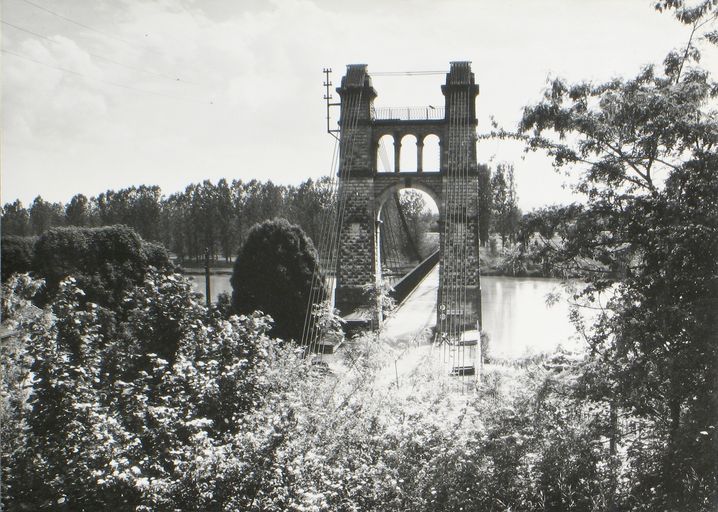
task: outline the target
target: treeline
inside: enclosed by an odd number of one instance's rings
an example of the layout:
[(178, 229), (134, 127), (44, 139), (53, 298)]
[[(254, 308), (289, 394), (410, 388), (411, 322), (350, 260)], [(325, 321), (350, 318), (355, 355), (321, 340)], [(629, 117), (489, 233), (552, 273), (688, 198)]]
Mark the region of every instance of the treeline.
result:
[(224, 258), (227, 262), (232, 258), (254, 224), (276, 217), (284, 217), (299, 225), (316, 243), (320, 238), (322, 223), (332, 204), (331, 184), (328, 176), (317, 180), (309, 179), (298, 186), (277, 185), (270, 181), (264, 182), (220, 179), (216, 184), (208, 180), (188, 185), (184, 191), (165, 196), (158, 186), (134, 186), (116, 191), (110, 190), (91, 198), (78, 193), (67, 204), (48, 202), (38, 195), (27, 209), (19, 200), (5, 204), (2, 210), (3, 235), (38, 236), (53, 227), (66, 226), (94, 227), (122, 224), (132, 227), (143, 239), (160, 242), (183, 262), (200, 259), (208, 248), (213, 259)]
[[(2, 206), (3, 235), (38, 236), (52, 228), (65, 226), (94, 227), (123, 224), (133, 228), (143, 239), (161, 243), (184, 263), (202, 259), (208, 248), (212, 258), (231, 261), (253, 225), (278, 216), (300, 225), (317, 246), (321, 236), (322, 225), (333, 204), (332, 184), (329, 176), (315, 180), (310, 178), (297, 186), (278, 185), (270, 181), (263, 182), (253, 179), (249, 181), (220, 179), (215, 184), (208, 180), (188, 185), (183, 191), (166, 196), (157, 185), (145, 185), (107, 191), (93, 197), (77, 194), (66, 203), (46, 201), (38, 195), (27, 208), (18, 200)], [(494, 170), (486, 166), (480, 166), (480, 206), (481, 240), (484, 245), (494, 232), (505, 241), (515, 241), (521, 214), (518, 205), (512, 165), (500, 163)], [(402, 205), (414, 242), (418, 244), (428, 225), (426, 204), (420, 193), (402, 195)], [(399, 243), (406, 246), (411, 242), (406, 236), (400, 236)], [(411, 253), (410, 247), (401, 247), (402, 252)]]

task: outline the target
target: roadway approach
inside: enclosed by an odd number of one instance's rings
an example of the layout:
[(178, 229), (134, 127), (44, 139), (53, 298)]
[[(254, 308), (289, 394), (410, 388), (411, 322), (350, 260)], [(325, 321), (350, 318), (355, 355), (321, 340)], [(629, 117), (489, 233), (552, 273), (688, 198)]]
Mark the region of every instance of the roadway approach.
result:
[[(433, 375), (437, 372), (447, 377), (452, 363), (443, 360), (445, 356), (441, 349), (434, 345), (434, 332), (436, 324), (437, 294), (439, 283), (439, 267), (437, 263), (415, 288), (383, 322), (378, 333), (378, 339), (383, 357), (386, 363), (375, 377), (375, 384), (381, 387), (395, 387), (405, 393), (410, 393), (416, 376), (428, 372)], [(347, 348), (346, 342), (333, 354), (326, 354), (320, 357), (335, 373), (343, 373), (348, 369), (343, 362), (342, 352)], [(473, 377), (468, 379), (458, 378), (456, 382), (458, 391), (471, 388), (476, 381)]]
[(377, 380), (388, 383), (393, 381), (397, 387), (401, 388), (415, 371), (424, 365), (432, 357), (433, 347), (433, 335), (436, 324), (437, 292), (439, 285), (439, 267), (437, 263), (419, 284), (383, 323), (379, 332), (379, 339), (393, 359), (377, 376)]

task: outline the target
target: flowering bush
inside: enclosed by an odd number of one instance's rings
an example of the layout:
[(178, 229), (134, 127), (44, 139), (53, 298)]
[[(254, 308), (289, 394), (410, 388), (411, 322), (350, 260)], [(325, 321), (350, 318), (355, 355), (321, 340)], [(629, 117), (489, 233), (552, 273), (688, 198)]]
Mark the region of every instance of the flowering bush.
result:
[[(53, 301), (41, 310), (30, 304), (42, 283), (21, 275), (10, 280), (4, 291), (2, 400), (3, 506), (7, 510), (261, 511), (404, 510), (549, 510), (600, 511), (617, 504), (624, 510), (644, 510), (635, 497), (655, 460), (661, 433), (653, 426), (627, 417), (633, 426), (612, 448), (610, 412), (606, 403), (581, 399), (582, 376), (591, 371), (592, 360), (561, 353), (514, 364), (486, 365), (477, 392), (459, 394), (430, 361), (399, 389), (379, 375), (385, 370), (386, 353), (370, 335), (353, 342), (351, 356), (334, 364), (335, 372), (318, 371), (291, 346), (268, 338), (268, 318), (256, 315), (224, 319), (220, 313), (203, 307), (181, 275), (151, 273), (142, 285), (129, 290), (117, 311), (109, 311), (83, 300), (83, 292), (71, 278), (62, 282)], [(631, 431), (643, 427), (640, 437)]]

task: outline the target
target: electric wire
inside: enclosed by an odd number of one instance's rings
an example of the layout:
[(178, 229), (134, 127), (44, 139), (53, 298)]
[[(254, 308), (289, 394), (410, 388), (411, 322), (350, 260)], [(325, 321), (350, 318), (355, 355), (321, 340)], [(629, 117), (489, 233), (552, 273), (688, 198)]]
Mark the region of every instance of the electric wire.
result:
[(346, 159), (340, 158), (340, 169), (338, 183), (338, 195), (337, 208), (338, 212), (336, 229), (332, 231), (330, 240), (333, 250), (331, 253), (333, 258), (330, 262), (331, 267), (335, 272), (337, 281), (339, 277), (337, 268), (341, 249), (341, 233), (344, 228), (344, 218), (349, 190), (348, 185), (346, 180), (349, 176), (353, 162), (355, 137), (361, 111), (361, 106), (363, 94), (363, 87), (359, 92), (349, 117), (349, 136), (345, 146), (345, 154)]
[(468, 218), (469, 206), (469, 197), (467, 193), (469, 180), (470, 124), (470, 111), (468, 101), (468, 90), (463, 95), (462, 105), (465, 111), (465, 129), (463, 135), (463, 145), (461, 153), (462, 163), (461, 167), (462, 175), (462, 207), (460, 211), (462, 215), (462, 238), (460, 246), (462, 253), (461, 259), (462, 271), (462, 286), (461, 290), (463, 307), (460, 330), (460, 339), (461, 354), (460, 354), (462, 373), (462, 391), (463, 393), (468, 374), (466, 363), (466, 354), (467, 348), (466, 341), (466, 330), (469, 324), (470, 310), (467, 293), (468, 289), (468, 275), (467, 271), (470, 233)]
[[(89, 56), (127, 69), (165, 78), (174, 82), (179, 82), (183, 84), (188, 84), (192, 83), (180, 78), (149, 70), (130, 66), (109, 58), (90, 52), (86, 52)], [(45, 35), (0, 19), (0, 23), (44, 40), (57, 45), (61, 45), (62, 43)], [(70, 40), (75, 41), (70, 38), (67, 38)]]
[(203, 104), (213, 104), (213, 101), (200, 100), (147, 90), (126, 85), (98, 78), (92, 77), (76, 71), (46, 63), (16, 52), (2, 48), (0, 52), (32, 62), (36, 64), (60, 71), (66, 73), (78, 76), (87, 80), (91, 80), (108, 85), (140, 93), (163, 97), (185, 102)]
[(327, 227), (332, 221), (336, 198), (335, 187), (335, 182), (336, 178), (335, 173), (337, 158), (339, 151), (339, 141), (335, 139), (332, 155), (332, 160), (330, 168), (329, 196), (330, 198), (330, 211), (324, 216), (320, 230), (320, 234), (318, 242), (319, 265), (313, 269), (313, 273), (311, 281), (310, 290), (305, 316), (301, 341), (303, 346), (306, 344), (310, 319), (313, 313), (313, 308), (317, 298), (320, 288), (327, 285), (324, 269), (326, 254), (323, 255), (326, 232), (331, 227)]
[(433, 71), (386, 71), (372, 72), (371, 75), (374, 76), (422, 76), (437, 75), (441, 75), (446, 73), (446, 71), (439, 71), (435, 70)]
[[(478, 212), (475, 195), (469, 192), (474, 154), (473, 120), (471, 114), (471, 83), (464, 89), (463, 84), (454, 84), (449, 93), (451, 109), (448, 113), (448, 139), (447, 164), (444, 193), (445, 201), (440, 288), (440, 307), (438, 341), (442, 347), (443, 361), (452, 364), (451, 373), (461, 377), (462, 392), (466, 387), (466, 379), (471, 376), (467, 366), (475, 349), (468, 345), (466, 329), (475, 325), (480, 333), (480, 311), (473, 311), (473, 303), (470, 308), (468, 291), (470, 286), (480, 287), (473, 279), (474, 273), (469, 258), (474, 252), (468, 245), (477, 241), (473, 235), (471, 220), (472, 210)], [(359, 95), (353, 95), (347, 103), (345, 118), (342, 123), (342, 136), (339, 143), (339, 157), (334, 206), (331, 217), (322, 235), (321, 253), (326, 256), (323, 260), (338, 280), (337, 266), (341, 250), (341, 237), (350, 189), (347, 183), (353, 155), (355, 129), (360, 116), (361, 90)], [(380, 244), (378, 255), (390, 264), (398, 265), (400, 258), (392, 214), (388, 207), (384, 212), (383, 223), (374, 232)], [(318, 343), (315, 334), (314, 318), (308, 314), (303, 339), (308, 338), (311, 354)], [(326, 289), (312, 289), (312, 298), (325, 297)]]
[[(30, 1), (31, 0), (19, 0), (25, 3), (54, 16), (85, 29), (121, 42), (137, 51), (139, 51), (135, 43), (131, 42), (113, 34), (105, 32), (96, 28), (89, 26), (49, 9), (43, 6)], [(144, 47), (141, 51), (148, 51), (157, 54), (162, 54), (150, 48)]]
[(330, 210), (324, 218), (318, 243), (318, 248), (320, 263), (319, 267), (314, 269), (302, 335), (302, 345), (308, 347), (309, 353), (311, 353), (315, 324), (314, 309), (315, 304), (323, 305), (327, 294), (331, 293), (331, 289), (327, 292), (326, 288), (332, 285), (332, 280), (337, 278), (331, 274), (332, 270), (329, 264), (330, 256), (327, 252), (331, 250), (328, 244), (328, 233), (335, 229), (337, 202), (337, 177), (341, 152), (340, 140), (335, 138), (333, 155), (330, 171), (329, 193), (330, 201)]
[(465, 324), (468, 311), (468, 305), (466, 301), (466, 275), (465, 271), (466, 255), (466, 243), (467, 233), (466, 216), (465, 171), (464, 167), (466, 162), (465, 151), (467, 144), (466, 140), (468, 131), (466, 127), (468, 123), (468, 112), (464, 112), (464, 95), (462, 90), (459, 94), (459, 104), (462, 112), (461, 135), (461, 142), (459, 147), (458, 164), (459, 182), (462, 188), (459, 193), (458, 224), (460, 240), (458, 246), (459, 282), (458, 293), (461, 306), (459, 318), (457, 324), (457, 342), (456, 359), (459, 370), (462, 391), (466, 379), (465, 358)]
[[(340, 138), (340, 149), (339, 168), (337, 184), (337, 199), (336, 203), (337, 213), (335, 224), (329, 234), (329, 253), (330, 257), (329, 268), (335, 273), (335, 286), (339, 277), (337, 265), (339, 260), (341, 232), (343, 228), (343, 219), (346, 206), (347, 189), (345, 179), (349, 175), (353, 158), (355, 133), (359, 118), (361, 103), (362, 89), (359, 96), (348, 103), (349, 110), (346, 122), (342, 123), (348, 128), (342, 132), (344, 136)], [(316, 348), (320, 340), (315, 332), (312, 339)]]
[(454, 88), (450, 91), (449, 134), (449, 147), (445, 189), (444, 236), (440, 293), (441, 301), (440, 305), (439, 340), (442, 346), (442, 359), (452, 366), (450, 373), (460, 377), (461, 388), (463, 392), (467, 375), (467, 357), (466, 328), (471, 322), (468, 300), (468, 261), (470, 240), (469, 217), (470, 209), (468, 187), (470, 180), (472, 129), (469, 85), (465, 93), (462, 88)]
[[(437, 333), (441, 351), (442, 364), (447, 363), (447, 351), (449, 319), (451, 312), (451, 305), (449, 296), (450, 288), (451, 263), (452, 259), (450, 245), (452, 228), (451, 219), (452, 198), (451, 193), (451, 180), (453, 165), (455, 129), (455, 110), (452, 106), (452, 98), (450, 95), (448, 104), (448, 127), (447, 134), (448, 140), (447, 163), (443, 194), (445, 198), (443, 226), (444, 237), (443, 241), (440, 277), (439, 296), (440, 303), (439, 328)], [(453, 91), (448, 91), (451, 96)]]
[(325, 217), (322, 227), (319, 243), (319, 257), (320, 263), (319, 268), (315, 267), (312, 278), (312, 283), (305, 316), (305, 322), (302, 337), (302, 344), (307, 346), (311, 349), (310, 343), (312, 334), (314, 311), (314, 304), (322, 304), (324, 297), (324, 288), (332, 283), (327, 282), (327, 278), (331, 278), (328, 274), (330, 271), (327, 264), (328, 260), (327, 249), (327, 233), (333, 229), (333, 224), (335, 220), (335, 216), (334, 212), (337, 206), (336, 185), (336, 171), (341, 150), (339, 140), (335, 139), (332, 163), (330, 173), (331, 178), (329, 186), (330, 204), (330, 211)]

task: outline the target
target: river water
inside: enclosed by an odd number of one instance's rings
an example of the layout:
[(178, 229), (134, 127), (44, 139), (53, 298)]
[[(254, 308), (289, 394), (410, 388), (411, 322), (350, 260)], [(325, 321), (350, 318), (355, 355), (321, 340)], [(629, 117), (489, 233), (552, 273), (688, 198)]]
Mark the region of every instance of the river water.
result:
[[(497, 276), (486, 276), (481, 278), (482, 288), (482, 310), (483, 328), (490, 338), (489, 350), (492, 355), (504, 357), (514, 357), (555, 350), (559, 346), (573, 350), (584, 348), (583, 344), (569, 320), (569, 305), (559, 279), (535, 278), (517, 278)], [(549, 307), (546, 302), (547, 294), (560, 293), (560, 299)]]
[[(569, 306), (565, 296), (551, 307), (546, 304), (547, 294), (561, 292), (561, 280), (544, 278), (517, 278), (498, 276), (485, 276), (481, 278), (482, 286), (482, 308), (483, 328), (490, 338), (490, 351), (492, 355), (502, 357), (514, 357), (555, 350), (559, 345), (568, 349), (579, 349), (584, 346), (568, 318)], [(210, 281), (213, 300), (216, 300), (218, 294), (224, 292), (231, 294), (230, 275), (211, 275)], [(195, 290), (204, 294), (204, 275), (190, 275)], [(423, 321), (419, 320), (416, 325), (423, 325)]]

